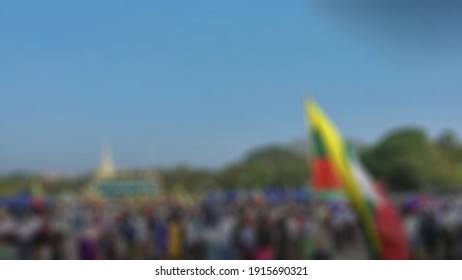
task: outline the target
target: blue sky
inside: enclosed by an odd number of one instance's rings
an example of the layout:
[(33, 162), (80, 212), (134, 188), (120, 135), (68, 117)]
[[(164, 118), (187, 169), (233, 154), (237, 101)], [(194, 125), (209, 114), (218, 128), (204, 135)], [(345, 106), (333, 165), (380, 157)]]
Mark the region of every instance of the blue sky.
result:
[[(369, 26), (370, 19), (348, 21), (348, 14), (342, 16), (306, 1), (241, 0), (229, 1), (116, 1), (7, 1), (0, 3), (0, 173), (18, 170), (80, 172), (92, 169), (98, 163), (101, 147), (111, 144), (117, 165), (123, 167), (171, 166), (182, 162), (199, 166), (218, 167), (238, 159), (247, 151), (259, 145), (304, 138), (306, 131), (302, 100), (313, 95), (345, 134), (356, 139), (374, 141), (390, 129), (405, 125), (422, 125), (434, 136), (447, 127), (461, 134), (462, 74), (462, 54), (455, 48), (444, 48), (457, 43), (444, 38), (418, 37), (407, 41), (396, 38), (411, 38), (419, 28), (404, 21), (393, 25), (375, 22), (376, 26)], [(389, 35), (408, 26), (407, 33), (398, 33), (395, 39)], [(426, 44), (438, 39), (443, 47)]]

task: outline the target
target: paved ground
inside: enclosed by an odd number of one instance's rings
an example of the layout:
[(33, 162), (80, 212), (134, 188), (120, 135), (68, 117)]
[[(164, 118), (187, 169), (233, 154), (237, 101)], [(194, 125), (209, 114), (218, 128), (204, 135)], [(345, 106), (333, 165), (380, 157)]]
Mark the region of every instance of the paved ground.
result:
[(351, 250), (347, 250), (343, 252), (339, 253), (336, 254), (334, 258), (336, 260), (364, 260), (369, 259), (367, 252), (364, 249), (360, 248), (361, 249)]
[(334, 259), (339, 260), (365, 260), (369, 259), (367, 249), (362, 242), (360, 243), (355, 245), (354, 247), (348, 248), (340, 252), (336, 252), (334, 255)]

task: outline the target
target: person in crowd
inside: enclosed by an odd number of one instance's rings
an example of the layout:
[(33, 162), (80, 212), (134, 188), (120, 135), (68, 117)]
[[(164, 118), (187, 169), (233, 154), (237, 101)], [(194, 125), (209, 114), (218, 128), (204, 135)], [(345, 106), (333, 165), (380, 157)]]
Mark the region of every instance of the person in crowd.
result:
[(181, 214), (179, 209), (174, 209), (173, 213), (169, 219), (168, 226), (168, 259), (175, 260), (183, 258), (183, 241), (184, 231), (182, 225), (181, 218)]
[(259, 218), (257, 228), (257, 242), (255, 250), (255, 260), (271, 260), (275, 259), (275, 251), (272, 245), (271, 234), (271, 222), (268, 217), (263, 213)]
[[(15, 208), (0, 209), (0, 259), (83, 259), (87, 260), (106, 259), (154, 259), (158, 260), (173, 259), (231, 259), (266, 260), (275, 259), (284, 260), (309, 259), (368, 258), (365, 240), (354, 212), (348, 204), (328, 201), (267, 201), (263, 198), (221, 202), (202, 200), (194, 202), (170, 201), (151, 201), (132, 203), (115, 200), (105, 203), (90, 203), (85, 200), (61, 203), (39, 209)], [(403, 210), (404, 223), (413, 259), (462, 259), (462, 199), (441, 198), (440, 203), (424, 204)]]

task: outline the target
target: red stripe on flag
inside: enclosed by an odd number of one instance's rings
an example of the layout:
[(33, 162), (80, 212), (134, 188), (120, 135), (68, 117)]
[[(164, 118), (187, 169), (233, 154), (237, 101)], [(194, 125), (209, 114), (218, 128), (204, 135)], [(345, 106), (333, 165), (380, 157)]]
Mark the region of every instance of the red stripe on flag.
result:
[(382, 199), (382, 201), (376, 210), (376, 224), (381, 242), (382, 246), (382, 258), (386, 260), (402, 260), (409, 259), (409, 251), (407, 239), (403, 224), (402, 224), (400, 216), (397, 210), (388, 198), (382, 187), (376, 186), (377, 189)]
[(341, 188), (341, 183), (339, 178), (335, 171), (333, 166), (331, 162), (327, 159), (323, 158), (319, 158), (314, 160), (312, 168), (312, 176), (313, 180), (312, 183), (314, 188), (318, 190), (336, 190)]

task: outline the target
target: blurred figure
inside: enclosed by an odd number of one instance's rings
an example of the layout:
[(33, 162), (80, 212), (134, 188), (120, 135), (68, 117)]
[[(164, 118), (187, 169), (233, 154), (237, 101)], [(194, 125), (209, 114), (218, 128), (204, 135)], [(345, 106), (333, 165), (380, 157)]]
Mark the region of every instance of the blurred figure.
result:
[(425, 210), (422, 215), (422, 216), (419, 228), (419, 234), (421, 238), (424, 252), (425, 258), (430, 259), (437, 259), (437, 251), (438, 231), (436, 221), (433, 212), (429, 210)]
[(183, 234), (184, 236), (182, 224), (180, 218), (180, 214), (178, 209), (175, 209), (168, 223), (168, 259), (173, 260), (177, 260), (183, 258)]
[(235, 231), (235, 246), (237, 250), (239, 259), (250, 260), (254, 258), (254, 254), (256, 243), (256, 235), (255, 224), (254, 218), (252, 214), (245, 211), (241, 215), (240, 220), (237, 225)]
[(79, 240), (79, 259), (84, 260), (96, 260), (100, 259), (101, 256), (98, 244), (98, 234), (95, 228), (93, 227), (89, 227), (84, 230), (84, 231)]
[(287, 228), (288, 228), (286, 220), (284, 217), (278, 217), (275, 223), (276, 225), (274, 231), (275, 229), (274, 236), (275, 244), (276, 250), (275, 248), (276, 259), (280, 260), (284, 260), (288, 259), (288, 255), (286, 246), (288, 238), (288, 233)]
[(331, 223), (330, 220), (330, 214), (328, 210), (326, 205), (317, 205), (315, 216), (316, 222), (313, 228), (313, 238), (314, 246), (313, 259), (318, 260), (326, 260), (332, 258), (332, 237), (328, 234), (331, 232), (329, 227)]
[(263, 214), (263, 215), (259, 217), (258, 225), (257, 230), (257, 242), (255, 252), (255, 260), (271, 260), (275, 259), (275, 251), (272, 246), (271, 233), (271, 226), (269, 218)]
[(411, 259), (417, 259), (422, 258), (422, 248), (419, 231), (419, 224), (420, 222), (416, 213), (410, 210), (404, 213), (404, 224), (407, 236), (409, 242), (409, 246), (411, 254)]
[(194, 211), (193, 209), (189, 209), (187, 216), (184, 222), (185, 224), (184, 229), (185, 227), (185, 259), (199, 260), (204, 258), (204, 237), (201, 235), (204, 231), (204, 227), (203, 222), (198, 213), (198, 211)]
[(17, 225), (11, 216), (6, 210), (0, 209), (0, 260), (18, 259), (17, 251), (14, 245), (14, 234)]
[[(109, 259), (209, 259), (280, 260), (317, 259), (368, 259), (367, 247), (355, 214), (348, 204), (331, 201), (297, 201), (291, 200), (269, 201), (262, 199), (243, 199), (222, 204), (198, 200), (190, 203), (175, 201), (129, 203), (119, 200), (96, 204), (83, 200), (72, 203), (57, 203), (53, 208), (0, 210), (0, 259), (82, 259), (86, 260)], [(462, 259), (462, 200), (442, 198), (439, 204), (431, 203), (404, 210), (405, 226), (413, 259)]]
[(17, 230), (18, 254), (19, 259), (27, 260), (34, 259), (36, 255), (35, 239), (41, 227), (41, 223), (38, 217), (33, 213), (28, 211), (20, 214), (18, 221)]

